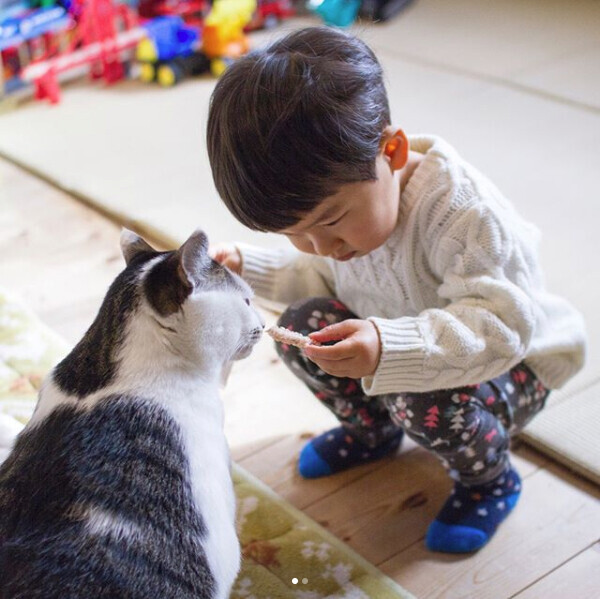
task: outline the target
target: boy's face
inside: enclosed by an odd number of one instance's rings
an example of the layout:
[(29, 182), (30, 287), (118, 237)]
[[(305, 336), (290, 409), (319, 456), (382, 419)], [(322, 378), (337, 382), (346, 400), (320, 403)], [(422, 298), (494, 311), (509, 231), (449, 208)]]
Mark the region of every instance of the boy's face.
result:
[(347, 184), (341, 187), (336, 194), (327, 198), (295, 225), (279, 232), (287, 236), (293, 245), (302, 252), (330, 257), (340, 261), (344, 261), (363, 256), (384, 244), (390, 236), (396, 226), (398, 218), (400, 195), (399, 179), (390, 166), (389, 161), (382, 152), (376, 159), (376, 172), (377, 180)]

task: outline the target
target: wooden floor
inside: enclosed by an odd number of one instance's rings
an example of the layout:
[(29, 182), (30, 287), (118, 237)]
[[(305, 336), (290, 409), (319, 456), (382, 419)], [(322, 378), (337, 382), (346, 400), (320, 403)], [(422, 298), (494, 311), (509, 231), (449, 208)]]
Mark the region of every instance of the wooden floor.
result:
[[(329, 530), (418, 597), (564, 599), (600, 597), (600, 489), (524, 445), (514, 446), (514, 461), (525, 480), (520, 506), (501, 528), (492, 542), (475, 556), (453, 557), (426, 552), (422, 541), (427, 526), (445, 499), (451, 485), (436, 459), (409, 442), (398, 456), (326, 479), (303, 482), (295, 472), (296, 458), (308, 435), (303, 432), (236, 447), (233, 453), (236, 461)], [(7, 162), (0, 161), (0, 284), (19, 293), (49, 326), (74, 343), (89, 325), (108, 286), (123, 264), (118, 247), (119, 227), (62, 192)], [(270, 362), (277, 360), (274, 351)]]

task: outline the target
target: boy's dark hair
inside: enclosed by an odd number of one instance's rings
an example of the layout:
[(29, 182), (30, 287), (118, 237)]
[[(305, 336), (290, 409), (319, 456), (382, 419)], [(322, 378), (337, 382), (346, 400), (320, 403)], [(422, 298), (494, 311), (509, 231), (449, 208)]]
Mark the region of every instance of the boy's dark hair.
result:
[(380, 64), (372, 51), (360, 40), (339, 30), (325, 27), (313, 27), (294, 32), (264, 49), (250, 53), (229, 67), (217, 84), (211, 98), (207, 132), (208, 153), (216, 188), (231, 213), (248, 228), (261, 231), (277, 231), (294, 225), (325, 198), (334, 194), (344, 184), (375, 179), (375, 160), (381, 145), (382, 132), (390, 123), (390, 112)]

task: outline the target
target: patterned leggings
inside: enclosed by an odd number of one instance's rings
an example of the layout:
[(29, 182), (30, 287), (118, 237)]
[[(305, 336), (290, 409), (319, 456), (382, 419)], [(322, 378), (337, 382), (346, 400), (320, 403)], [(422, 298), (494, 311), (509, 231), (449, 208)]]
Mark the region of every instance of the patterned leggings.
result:
[[(413, 440), (439, 457), (452, 478), (468, 485), (485, 483), (497, 477), (507, 466), (510, 436), (518, 432), (543, 408), (549, 392), (523, 362), (506, 373), (490, 381), (475, 385), (424, 393), (407, 393), (366, 396), (362, 389), (360, 379), (340, 378), (327, 374), (294, 347), (283, 344), (275, 344), (278, 354), (295, 375), (300, 378), (323, 404), (331, 410), (350, 435), (372, 448), (398, 434), (399, 427)], [(329, 298), (312, 298), (292, 304), (280, 318), (278, 324), (291, 330), (306, 334), (343, 320), (357, 317), (340, 301)]]

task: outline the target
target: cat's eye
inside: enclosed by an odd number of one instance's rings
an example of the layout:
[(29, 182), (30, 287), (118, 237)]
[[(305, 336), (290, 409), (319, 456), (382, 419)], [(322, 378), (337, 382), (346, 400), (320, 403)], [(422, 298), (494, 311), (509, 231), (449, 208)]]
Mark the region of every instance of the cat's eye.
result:
[(250, 306), (250, 299), (246, 298), (244, 299), (246, 300), (244, 300), (247, 305)]

